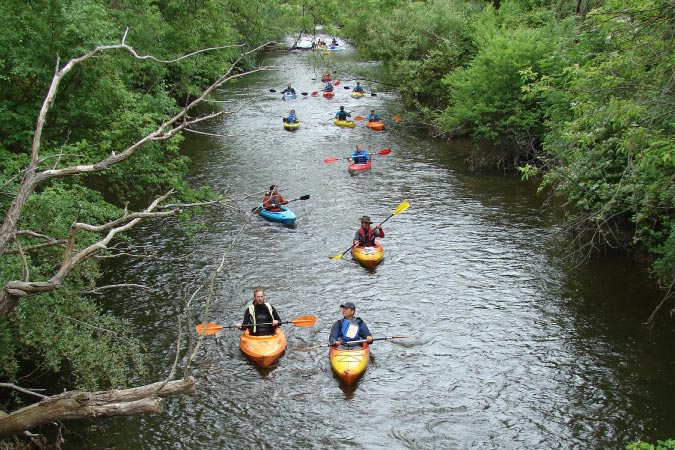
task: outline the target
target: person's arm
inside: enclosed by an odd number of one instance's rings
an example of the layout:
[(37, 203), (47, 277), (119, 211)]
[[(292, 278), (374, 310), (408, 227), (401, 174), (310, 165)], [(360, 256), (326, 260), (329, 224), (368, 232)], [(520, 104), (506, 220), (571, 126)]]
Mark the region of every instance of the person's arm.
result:
[(361, 243), (361, 237), (358, 231), (355, 234), (353, 241), (353, 245), (356, 246), (360, 245)]
[(272, 323), (273, 327), (281, 326), (281, 323), (282, 321), (275, 307), (273, 305), (272, 307)]
[(280, 195), (278, 195), (278, 199), (281, 205), (282, 204), (286, 204), (289, 202), (287, 201)]
[(362, 339), (366, 339), (369, 344), (372, 343), (373, 339), (371, 334), (366, 324), (363, 320), (360, 320), (359, 331), (359, 335)]
[(331, 331), (329, 337), (329, 344), (331, 345), (335, 345), (339, 346), (341, 344), (339, 333), (340, 335), (340, 320), (337, 320), (332, 326)]
[(246, 329), (245, 325), (248, 325), (252, 323), (252, 322), (248, 308), (247, 308), (244, 315), (244, 318), (242, 322), (243, 323), (235, 324), (235, 327), (239, 329), (244, 330)]

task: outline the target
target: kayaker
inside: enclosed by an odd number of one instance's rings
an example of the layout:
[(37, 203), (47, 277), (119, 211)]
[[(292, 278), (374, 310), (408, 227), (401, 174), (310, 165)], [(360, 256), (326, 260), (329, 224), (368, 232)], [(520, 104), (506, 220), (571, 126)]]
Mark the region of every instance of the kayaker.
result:
[(295, 89), (291, 87), (291, 83), (288, 83), (286, 88), (285, 89), (281, 91), (281, 93), (286, 94), (296, 94), (296, 93)]
[(262, 336), (273, 335), (276, 327), (280, 326), (281, 319), (275, 308), (270, 304), (265, 302), (265, 292), (263, 288), (259, 287), (254, 290), (254, 298), (252, 304), (246, 309), (243, 322), (234, 325), (236, 328), (244, 330), (248, 327), (250, 335), (257, 336)]
[(278, 191), (278, 187), (275, 185), (271, 185), (269, 189), (263, 198), (263, 207), (267, 210), (274, 211), (278, 211), (281, 209), (281, 205), (284, 205), (288, 203), (281, 195)]
[[(332, 79), (331, 74), (329, 71), (324, 71), (321, 77), (321, 80), (325, 82), (328, 81), (329, 81)], [(325, 46), (325, 43), (322, 44)]]
[(338, 111), (337, 111), (335, 115), (335, 119), (346, 121), (348, 117), (351, 117), (351, 114), (349, 112), (345, 111), (344, 106), (340, 106)]
[(368, 122), (379, 122), (383, 119), (377, 114), (376, 114), (374, 109), (371, 109), (371, 111), (369, 115), (368, 116)]
[(331, 44), (332, 47), (337, 47), (339, 44), (336, 38), (333, 38)]
[(356, 86), (353, 88), (353, 92), (356, 92), (363, 93), (364, 91), (363, 87), (360, 84), (360, 82), (357, 82)]
[(348, 161), (352, 162), (355, 164), (363, 164), (367, 163), (370, 159), (368, 152), (363, 150), (361, 145), (356, 145), (356, 150), (348, 157)]
[(287, 123), (292, 124), (296, 122), (297, 120), (296, 113), (294, 109), (290, 110), (289, 114), (286, 120)]
[(332, 84), (329, 82), (327, 82), (324, 89), (325, 92), (333, 92), (334, 88)]
[(384, 232), (381, 226), (371, 228), (372, 221), (371, 221), (369, 216), (365, 216), (360, 217), (361, 227), (356, 231), (353, 243), (354, 246), (369, 247), (374, 247), (376, 238), (384, 238), (385, 236)]
[(348, 348), (349, 341), (366, 340), (370, 344), (373, 340), (372, 336), (365, 322), (359, 317), (355, 317), (355, 305), (351, 302), (346, 302), (340, 305), (342, 309), (343, 319), (337, 320), (332, 326), (329, 338), (329, 344), (336, 347), (340, 346)]

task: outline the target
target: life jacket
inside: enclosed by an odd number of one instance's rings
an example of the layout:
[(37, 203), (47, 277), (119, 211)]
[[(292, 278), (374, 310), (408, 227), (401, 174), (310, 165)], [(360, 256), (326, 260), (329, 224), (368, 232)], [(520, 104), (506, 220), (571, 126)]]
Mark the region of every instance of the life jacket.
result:
[[(252, 304), (249, 307), (249, 314), (253, 322), (253, 326), (250, 330), (250, 334), (253, 334), (257, 332), (257, 319), (255, 310), (255, 306), (256, 305)], [(264, 303), (265, 306), (267, 306), (269, 313), (270, 320), (268, 321), (272, 322), (274, 319), (272, 306), (268, 303)]]
[[(375, 244), (375, 237), (376, 239), (375, 232), (376, 228), (370, 227), (366, 236), (365, 230), (361, 227), (358, 231), (359, 237), (360, 237), (359, 241), (361, 246), (366, 247), (373, 247)], [(384, 233), (380, 232), (380, 237), (384, 237)]]
[(352, 161), (356, 164), (365, 164), (368, 160), (367, 153), (363, 152), (355, 152), (350, 156), (352, 157)]
[(271, 192), (267, 192), (263, 199), (263, 207), (268, 210), (273, 211), (277, 211), (281, 210), (281, 206), (284, 201), (283, 197), (279, 194), (274, 194)]
[(359, 335), (360, 326), (362, 323), (362, 318), (355, 318), (356, 324), (353, 323), (345, 319), (341, 319), (340, 328), (340, 339), (343, 343), (353, 341), (359, 340), (361, 339)]
[(337, 116), (338, 116), (338, 120), (346, 121), (348, 117), (348, 113), (345, 111), (338, 111)]

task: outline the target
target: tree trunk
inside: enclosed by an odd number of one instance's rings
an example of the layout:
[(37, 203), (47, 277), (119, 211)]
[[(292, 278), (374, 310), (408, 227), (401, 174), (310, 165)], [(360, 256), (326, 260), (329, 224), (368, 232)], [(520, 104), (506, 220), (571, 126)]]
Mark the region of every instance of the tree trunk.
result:
[(47, 423), (69, 419), (95, 418), (132, 415), (142, 413), (162, 413), (164, 409), (164, 401), (162, 397), (180, 394), (195, 393), (195, 380), (191, 377), (186, 379), (155, 383), (131, 389), (93, 392), (70, 391), (43, 399), (39, 402), (16, 411), (5, 416), (0, 416), (0, 436), (7, 436), (26, 431)]

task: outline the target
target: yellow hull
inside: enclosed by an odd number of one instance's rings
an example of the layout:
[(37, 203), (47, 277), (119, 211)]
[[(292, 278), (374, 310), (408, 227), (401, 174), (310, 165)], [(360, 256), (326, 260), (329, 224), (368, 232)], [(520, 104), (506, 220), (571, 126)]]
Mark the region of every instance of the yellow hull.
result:
[(364, 96), (364, 93), (360, 92), (352, 92), (351, 95), (352, 98), (360, 98)]
[(363, 343), (361, 347), (354, 349), (339, 349), (331, 347), (329, 351), (329, 356), (332, 369), (347, 385), (351, 385), (363, 375), (367, 368), (369, 361), (369, 347), (367, 343)]
[(335, 125), (342, 127), (354, 128), (355, 127), (355, 123), (354, 121), (342, 120), (335, 119), (334, 122)]
[(240, 335), (240, 350), (249, 357), (254, 363), (263, 368), (269, 367), (284, 353), (287, 343), (285, 336), (281, 328), (277, 327), (274, 335), (266, 336), (251, 336), (248, 329)]
[(362, 265), (367, 268), (373, 268), (377, 266), (382, 260), (384, 255), (384, 249), (382, 245), (377, 242), (374, 247), (355, 247), (351, 250), (352, 256), (357, 261)]

